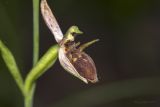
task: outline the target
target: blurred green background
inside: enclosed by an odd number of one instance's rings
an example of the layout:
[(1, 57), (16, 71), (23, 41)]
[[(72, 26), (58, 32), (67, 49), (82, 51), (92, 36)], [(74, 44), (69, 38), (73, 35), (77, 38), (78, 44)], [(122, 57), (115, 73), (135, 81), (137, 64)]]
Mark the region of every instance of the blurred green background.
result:
[[(47, 0), (58, 21), (64, 34), (68, 28), (73, 25), (77, 25), (85, 34), (81, 36), (78, 36), (76, 40), (84, 43), (98, 37), (101, 41), (86, 49), (86, 51), (94, 60), (96, 64), (99, 80), (98, 84), (91, 84), (87, 85), (78, 79), (69, 74), (62, 68), (57, 60), (56, 64), (39, 79), (37, 83), (36, 93), (35, 94), (34, 107), (107, 107), (159, 107), (160, 105), (160, 49), (160, 0), (82, 0)], [(32, 66), (32, 0), (0, 0), (0, 38), (8, 47), (14, 55), (24, 77), (31, 68)], [(0, 107), (23, 107), (23, 98), (11, 75), (9, 73), (1, 57), (0, 58)], [(40, 57), (44, 54), (51, 45), (56, 43), (51, 33), (45, 24), (40, 13)]]

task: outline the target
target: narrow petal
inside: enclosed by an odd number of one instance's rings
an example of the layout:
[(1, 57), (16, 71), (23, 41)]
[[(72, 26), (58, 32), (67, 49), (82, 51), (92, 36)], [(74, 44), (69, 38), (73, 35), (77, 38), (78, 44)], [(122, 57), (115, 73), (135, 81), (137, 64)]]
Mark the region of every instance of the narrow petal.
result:
[(44, 20), (46, 24), (54, 36), (55, 38), (58, 43), (63, 39), (63, 34), (57, 22), (57, 21), (52, 12), (46, 1), (47, 0), (41, 0), (41, 12)]

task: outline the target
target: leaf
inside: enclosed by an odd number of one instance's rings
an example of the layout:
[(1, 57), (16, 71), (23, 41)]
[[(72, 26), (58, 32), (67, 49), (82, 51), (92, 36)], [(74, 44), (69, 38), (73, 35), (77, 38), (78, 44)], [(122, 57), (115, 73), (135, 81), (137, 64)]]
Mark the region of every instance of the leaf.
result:
[(18, 86), (22, 92), (23, 94), (23, 81), (22, 77), (20, 73), (20, 71), (18, 67), (14, 58), (14, 57), (9, 49), (5, 46), (1, 40), (0, 41), (0, 52), (2, 56), (2, 58), (3, 58), (6, 65), (9, 70), (9, 71), (13, 77), (16, 82)]

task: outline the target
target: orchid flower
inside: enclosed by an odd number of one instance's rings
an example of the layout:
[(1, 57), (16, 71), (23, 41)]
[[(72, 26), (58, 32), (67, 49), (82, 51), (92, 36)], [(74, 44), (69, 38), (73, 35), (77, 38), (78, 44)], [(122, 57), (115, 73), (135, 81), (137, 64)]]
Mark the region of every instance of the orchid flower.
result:
[(49, 6), (48, 5), (46, 0), (42, 0), (41, 3), (41, 12), (44, 20), (46, 24), (54, 36), (54, 37), (60, 48), (59, 47), (59, 51), (58, 55), (60, 63), (64, 69), (73, 75), (77, 77), (86, 83), (89, 81), (93, 83), (97, 82), (98, 81), (96, 68), (95, 65), (95, 64), (91, 57), (88, 55), (83, 51), (85, 48), (98, 41), (100, 39), (96, 39), (90, 42), (84, 44), (80, 46), (79, 47), (80, 43), (75, 43), (75, 36), (83, 33), (82, 30), (81, 32), (77, 26), (71, 26), (64, 36), (58, 24), (56, 19), (53, 14)]

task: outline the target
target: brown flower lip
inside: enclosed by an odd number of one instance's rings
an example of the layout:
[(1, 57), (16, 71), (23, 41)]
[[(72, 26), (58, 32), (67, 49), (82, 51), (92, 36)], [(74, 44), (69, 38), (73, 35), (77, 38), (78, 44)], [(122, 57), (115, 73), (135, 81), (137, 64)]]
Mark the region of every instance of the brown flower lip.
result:
[(78, 49), (74, 49), (76, 50), (72, 50), (72, 52), (67, 53), (67, 56), (70, 61), (80, 75), (89, 81), (93, 83), (97, 82), (98, 80), (97, 75), (97, 71), (94, 63), (92, 59), (89, 55), (82, 51), (82, 52)]

